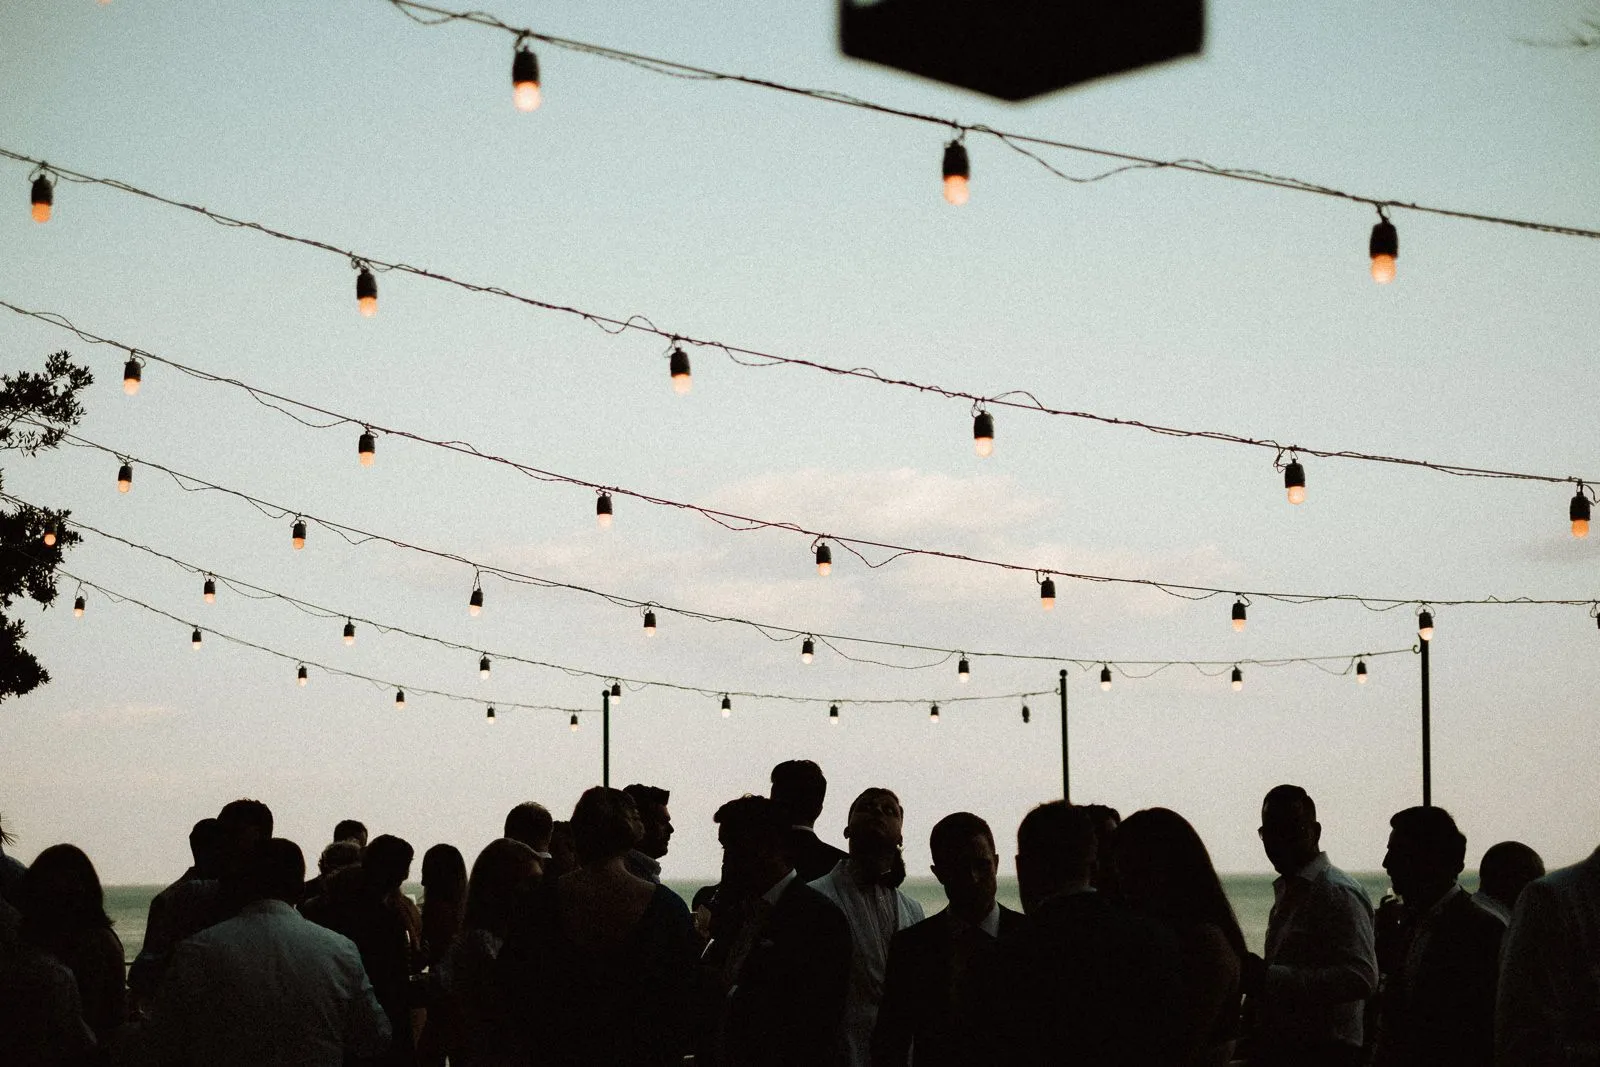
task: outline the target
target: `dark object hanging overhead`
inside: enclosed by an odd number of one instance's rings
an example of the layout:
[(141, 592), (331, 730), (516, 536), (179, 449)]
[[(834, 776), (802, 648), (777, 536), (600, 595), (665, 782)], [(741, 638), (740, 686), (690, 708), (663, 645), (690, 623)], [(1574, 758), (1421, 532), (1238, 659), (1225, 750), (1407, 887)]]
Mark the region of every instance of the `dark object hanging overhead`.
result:
[(1204, 34), (1204, 0), (875, 0), (839, 0), (841, 50), (848, 55), (1011, 101), (1022, 100), (1098, 78), (1201, 52)]

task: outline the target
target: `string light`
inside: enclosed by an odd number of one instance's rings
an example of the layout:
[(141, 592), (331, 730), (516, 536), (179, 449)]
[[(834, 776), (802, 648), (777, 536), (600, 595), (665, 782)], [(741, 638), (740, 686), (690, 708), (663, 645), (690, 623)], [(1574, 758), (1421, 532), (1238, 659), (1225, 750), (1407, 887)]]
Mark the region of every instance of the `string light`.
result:
[(210, 604), (214, 603), (216, 599), (216, 584), (213, 578), (208, 577), (204, 580), (203, 587), (203, 599), (205, 603)]
[(1101, 669), (1099, 681), (1102, 691), (1110, 691), (1113, 684), (1113, 679), (1111, 670), (1109, 665), (1103, 665)]
[(84, 614), (86, 607), (86, 603), (85, 599), (81, 594), (75, 597), (73, 608), (73, 614), (75, 618), (81, 618)]
[(596, 512), (597, 524), (600, 529), (610, 529), (613, 522), (613, 501), (609, 493), (601, 492), (598, 497), (596, 503)]
[(486, 654), (480, 657), (479, 668), (480, 679), (486, 680), (490, 677), (491, 671), (491, 660)]
[(53, 194), (53, 184), (47, 175), (41, 174), (33, 179), (31, 187), (31, 213), (33, 221), (40, 223), (48, 222), (52, 216)]
[(532, 112), (540, 106), (542, 99), (538, 59), (536, 55), (520, 38), (514, 56), (512, 72), (513, 100), (516, 109), (523, 112)]
[(963, 657), (959, 659), (957, 671), (959, 684), (967, 684), (970, 680), (970, 667), (968, 659)]
[(970, 168), (968, 155), (963, 143), (957, 139), (950, 142), (945, 146), (942, 166), (944, 199), (951, 205), (965, 205), (969, 199), (969, 188)]
[(304, 688), (308, 683), (308, 672), (306, 666), (302, 664), (298, 667), (297, 674), (297, 685)]
[(572, 733), (578, 732), (579, 728), (579, 721), (577, 713), (572, 713), (569, 722), (569, 728)]
[(1431, 611), (1424, 609), (1418, 613), (1418, 636), (1423, 641), (1431, 641), (1434, 633), (1434, 619)]
[(396, 710), (403, 710), (406, 706), (406, 701), (404, 691), (397, 688), (395, 696), (394, 703)]
[(729, 696), (723, 695), (720, 706), (722, 718), (728, 718), (731, 714), (731, 701)]
[(1232, 669), (1231, 676), (1231, 687), (1235, 692), (1243, 690), (1243, 675), (1242, 670), (1236, 666)]
[(1031, 712), (1028, 705), (1024, 704), (1021, 709), (1021, 717), (1024, 724), (1030, 723), (1031, 719)]
[(809, 665), (813, 662), (815, 653), (815, 644), (813, 638), (807, 636), (802, 643), (801, 653), (800, 657), (803, 664)]
[(619, 681), (613, 681), (610, 690), (610, 698), (613, 702), (620, 701), (623, 695), (623, 689)]
[(304, 520), (298, 518), (292, 525), (291, 538), (293, 550), (303, 550), (306, 542), (307, 532), (307, 526)]
[(837, 704), (831, 704), (829, 708), (829, 720), (831, 725), (837, 726), (839, 722), (839, 708)]
[(484, 602), (484, 595), (481, 587), (475, 579), (475, 585), (469, 597), (468, 612), (470, 617), (478, 617), (482, 610)]
[(929, 719), (931, 723), (938, 723), (940, 718), (939, 707), (937, 704), (932, 704), (930, 708)]
[(346, 646), (353, 646), (356, 639), (356, 629), (353, 620), (347, 620), (343, 630), (342, 638), (343, 642)]
[(1298, 460), (1292, 460), (1284, 466), (1284, 481), (1288, 502), (1294, 505), (1298, 505), (1304, 502), (1306, 495), (1306, 481), (1304, 468)]
[(831, 575), (832, 561), (832, 553), (828, 544), (824, 542), (816, 546), (815, 555), (816, 567), (819, 575), (825, 577)]
[(657, 629), (657, 622), (655, 613), (650, 610), (646, 610), (643, 617), (644, 621), (643, 626), (644, 632), (647, 637), (653, 637)]
[(125, 362), (123, 377), (123, 390), (126, 396), (134, 396), (139, 392), (142, 379), (142, 369), (140, 363), (134, 359), (130, 359)]
[(375, 437), (370, 430), (364, 430), (358, 438), (358, 455), (360, 464), (365, 467), (372, 467), (375, 461)]
[(200, 629), (196, 627), (193, 629), (191, 637), (191, 646), (193, 650), (197, 651), (201, 649), (202, 645), (202, 635)]
[(1042, 610), (1048, 612), (1054, 609), (1056, 598), (1056, 587), (1052, 578), (1046, 576), (1040, 583), (1040, 603)]
[(1389, 219), (1386, 210), (1381, 204), (1376, 207), (1381, 220), (1373, 227), (1369, 242), (1369, 252), (1371, 260), (1371, 276), (1376, 284), (1385, 285), (1390, 283), (1396, 278), (1396, 263), (1398, 255), (1398, 237), (1396, 228)]
[(1246, 603), (1242, 597), (1234, 603), (1231, 613), (1231, 619), (1232, 627), (1235, 632), (1241, 632), (1245, 630), (1246, 624)]
[(358, 266), (356, 285), (358, 310), (362, 317), (372, 317), (376, 315), (378, 306), (377, 283), (374, 275), (367, 265), (362, 264)]
[(681, 347), (675, 346), (671, 352), (669, 362), (669, 369), (672, 386), (675, 393), (680, 396), (690, 394), (692, 382), (689, 357)]
[(1358, 684), (1366, 684), (1368, 680), (1368, 669), (1365, 660), (1358, 660), (1355, 669), (1355, 677)]
[(47, 547), (52, 547), (56, 545), (58, 537), (57, 529), (54, 523), (50, 523), (44, 530), (42, 536), (42, 542)]
[(986, 458), (992, 455), (994, 447), (994, 421), (992, 416), (987, 410), (980, 410), (974, 417), (974, 426), (973, 433), (975, 454), (981, 458)]
[(1585, 492), (1584, 483), (1579, 482), (1575, 494), (1570, 502), (1569, 515), (1572, 536), (1576, 538), (1584, 538), (1588, 537), (1591, 514), (1591, 504)]
[(491, 705), (487, 707), (486, 718), (487, 722), (490, 726), (494, 724), (496, 716), (494, 707)]
[(128, 493), (131, 488), (131, 484), (133, 476), (132, 465), (124, 461), (119, 468), (117, 480), (117, 488), (120, 493)]

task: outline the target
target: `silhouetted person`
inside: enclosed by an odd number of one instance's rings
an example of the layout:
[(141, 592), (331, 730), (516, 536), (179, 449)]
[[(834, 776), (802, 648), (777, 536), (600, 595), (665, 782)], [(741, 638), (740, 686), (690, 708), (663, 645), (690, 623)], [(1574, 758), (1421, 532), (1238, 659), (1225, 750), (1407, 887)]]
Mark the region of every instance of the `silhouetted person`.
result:
[(543, 876), (553, 881), (577, 869), (579, 863), (572, 829), (569, 821), (554, 821), (549, 838), (549, 855), (541, 860), (543, 867)]
[(1502, 925), (1508, 925), (1518, 898), (1526, 885), (1546, 874), (1545, 866), (1539, 854), (1528, 845), (1514, 841), (1504, 841), (1491, 846), (1484, 854), (1479, 866), (1480, 888), (1474, 899), (1475, 903), (1501, 921)]
[(1559, 869), (1526, 885), (1519, 899), (1504, 941), (1495, 1018), (1497, 1063), (1503, 1067), (1533, 1067), (1600, 1063), (1600, 882), (1600, 848), (1575, 866)]
[(1106, 894), (1106, 899), (1114, 903), (1120, 902), (1116, 868), (1110, 857), (1114, 855), (1119, 830), (1122, 819), (1117, 809), (1103, 804), (1083, 805), (1095, 830), (1098, 861), (1095, 866), (1093, 883), (1097, 891)]
[(843, 1062), (843, 1018), (851, 952), (850, 932), (841, 911), (799, 878), (789, 857), (793, 841), (788, 814), (766, 797), (746, 796), (723, 805), (715, 814), (723, 856), (719, 888), (722, 940), (709, 946), (706, 959), (715, 972), (713, 983), (720, 1003), (720, 1055), (716, 1061), (726, 1067), (834, 1067)]
[(175, 950), (149, 1020), (133, 1035), (126, 1052), (126, 1063), (160, 1065), (182, 1063), (200, 1067), (276, 1067), (291, 1064), (307, 1067), (341, 1067), (349, 1057), (374, 1056), (390, 1041), (390, 1024), (376, 1001), (356, 946), (348, 939), (302, 918), (293, 907), (303, 887), (304, 863), (299, 847), (284, 839), (271, 839), (255, 851), (241, 892), (248, 900), (237, 915), (185, 940)]
[(0, 1063), (73, 1067), (90, 1063), (96, 1058), (96, 1040), (83, 1016), (76, 980), (72, 972), (50, 953), (18, 944), (20, 913), (5, 900), (0, 898)]
[(429, 968), (427, 987), (427, 1019), (418, 1040), (418, 1063), (443, 1067), (445, 1059), (447, 1036), (444, 1032), (446, 1022), (436, 1007), (442, 998), (438, 970), (461, 928), (468, 887), (468, 879), (463, 856), (452, 844), (435, 844), (425, 852), (421, 867), (421, 880), (424, 895), (421, 910), (423, 956)]
[(511, 1011), (520, 1024), (525, 1048), (538, 1051), (538, 1064), (558, 1067), (606, 1064), (621, 1067), (677, 1067), (687, 1048), (689, 995), (696, 945), (685, 904), (670, 890), (629, 873), (624, 857), (642, 839), (642, 825), (631, 797), (619, 790), (595, 787), (583, 793), (570, 819), (580, 867), (556, 881), (545, 880), (515, 918), (499, 960)]
[(670, 796), (669, 790), (654, 786), (631, 783), (622, 790), (633, 799), (643, 828), (643, 835), (638, 844), (627, 856), (628, 869), (637, 876), (659, 884), (661, 870), (660, 859), (667, 854), (674, 829), (668, 807)]
[[(223, 849), (223, 828), (216, 818), (204, 818), (194, 824), (188, 838), (193, 863), (183, 874), (154, 897), (149, 905), (145, 930), (147, 943), (154, 937), (163, 937), (169, 945), (171, 936), (155, 933), (166, 929), (170, 921), (167, 913), (180, 886), (192, 881), (213, 880), (219, 878)], [(150, 972), (152, 958), (143, 948), (128, 971), (128, 984), (131, 991), (140, 996), (153, 994), (155, 984)]]
[(83, 1016), (100, 1045), (107, 1046), (127, 1016), (122, 943), (112, 928), (112, 921), (105, 911), (102, 886), (91, 860), (75, 845), (59, 844), (45, 849), (34, 859), (16, 889), (21, 917), (17, 938), (21, 946), (49, 954), (71, 971), (77, 986)]
[(1181, 815), (1162, 807), (1136, 812), (1119, 826), (1114, 863), (1124, 904), (1136, 912), (1161, 922), (1177, 937), (1183, 993), (1174, 1063), (1188, 1067), (1225, 1067), (1231, 1060), (1239, 1025), (1241, 969), (1248, 951), (1235, 915), (1204, 844), (1195, 829)]
[[(366, 826), (358, 820), (346, 819), (338, 822), (335, 826), (330, 844), (324, 847), (317, 864), (318, 873), (306, 882), (301, 899), (302, 903), (323, 894), (323, 879), (330, 869), (358, 864), (368, 840), (368, 832)], [(353, 859), (347, 859), (351, 854), (353, 845)], [(338, 860), (332, 864), (324, 861)]]
[(1493, 1016), (1502, 927), (1498, 920), (1478, 907), (1456, 882), (1464, 867), (1466, 842), (1450, 815), (1439, 807), (1413, 807), (1394, 814), (1384, 866), (1404, 908), (1395, 951), (1380, 951), (1380, 958), (1396, 963), (1384, 976), (1377, 1014), (1376, 1067), (1422, 1067), (1438, 1064), (1490, 1067), (1493, 1061)]
[(999, 938), (1019, 936), (1026, 923), (1021, 915), (996, 903), (998, 860), (991, 828), (977, 815), (962, 811), (943, 817), (931, 831), (932, 871), (945, 890), (948, 908), (893, 935), (888, 952), (884, 988), (872, 1041), (873, 1067), (953, 1067), (983, 1062), (993, 1052), (983, 1044), (968, 983), (997, 950)]
[(790, 760), (774, 765), (770, 775), (770, 797), (785, 812), (793, 831), (792, 856), (798, 876), (802, 881), (809, 882), (830, 872), (848, 853), (819, 839), (813, 829), (825, 803), (827, 782), (819, 766), (811, 760)]
[(339, 820), (335, 827), (332, 836), (332, 841), (353, 841), (363, 850), (368, 842), (368, 829), (361, 821), (352, 819)]
[(1169, 1066), (1175, 1061), (1175, 1028), (1181, 1005), (1178, 948), (1172, 935), (1160, 924), (1112, 905), (1091, 886), (1096, 860), (1096, 836), (1086, 810), (1057, 801), (1036, 806), (1018, 827), (1016, 865), (1020, 894), (1029, 924), (1020, 934), (1001, 941), (999, 979), (984, 986), (1000, 998), (991, 1012), (998, 1022), (999, 1053), (993, 1062), (1036, 1067), (1048, 1064)]
[(518, 804), (509, 811), (505, 820), (503, 837), (522, 842), (537, 854), (541, 860), (549, 860), (554, 821), (550, 813), (543, 805), (530, 801)]
[(866, 1067), (871, 1061), (871, 1041), (883, 988), (889, 943), (893, 934), (924, 919), (922, 905), (898, 890), (907, 873), (901, 853), (904, 814), (898, 798), (889, 788), (873, 787), (864, 790), (851, 804), (844, 833), (851, 851), (832, 871), (808, 884), (840, 908), (850, 927), (852, 943), (851, 967), (844, 1018), (845, 1061), (852, 1067)]
[[(502, 838), (490, 843), (476, 858), (469, 881), (463, 927), (438, 968), (442, 1000), (438, 1006), (451, 1067), (497, 1067), (527, 1061), (518, 1055), (504, 991), (496, 973), (497, 962), (520, 894), (538, 883), (540, 862), (533, 850), (520, 841)], [(429, 1026), (435, 1025), (435, 1012), (430, 1009)]]
[(1264, 958), (1252, 955), (1247, 958), (1242, 982), (1256, 1012), (1252, 1063), (1305, 1067), (1340, 1067), (1359, 1063), (1363, 1041), (1364, 1002), (1376, 991), (1378, 978), (1371, 903), (1361, 885), (1331, 864), (1320, 848), (1320, 829), (1313, 800), (1299, 786), (1279, 785), (1264, 797), (1259, 834), (1266, 854), (1280, 876), (1274, 882), (1275, 902), (1269, 919)]

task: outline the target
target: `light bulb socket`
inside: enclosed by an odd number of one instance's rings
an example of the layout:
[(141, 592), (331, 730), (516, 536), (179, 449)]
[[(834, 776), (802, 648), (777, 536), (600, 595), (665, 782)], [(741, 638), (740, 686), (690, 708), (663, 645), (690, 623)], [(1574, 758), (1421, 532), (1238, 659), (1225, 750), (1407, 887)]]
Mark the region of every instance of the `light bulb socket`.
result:
[(358, 441), (358, 454), (364, 463), (370, 463), (375, 455), (375, 437), (369, 430), (361, 434)]
[(964, 178), (970, 178), (970, 166), (968, 154), (964, 145), (959, 141), (953, 140), (945, 146), (942, 165), (942, 173), (945, 178), (957, 177)]
[(939, 706), (935, 704), (930, 707), (929, 717), (931, 722), (939, 722)]
[(41, 174), (33, 180), (31, 188), (31, 205), (48, 207), (53, 204), (53, 184), (47, 176)]
[(292, 539), (295, 543), (297, 547), (301, 547), (306, 539), (307, 533), (307, 524), (302, 520), (296, 520), (292, 527)]
[(815, 645), (813, 639), (809, 638), (805, 638), (802, 643), (801, 656), (806, 662), (810, 662), (815, 653)]
[(513, 87), (527, 84), (538, 85), (540, 81), (539, 65), (537, 55), (525, 44), (518, 48), (514, 55), (512, 74)]
[(722, 711), (727, 712), (731, 710), (731, 699), (727, 696), (723, 696), (720, 706)]
[(191, 640), (192, 647), (198, 648), (202, 645), (202, 634), (198, 627), (192, 631)]
[(1373, 226), (1369, 242), (1369, 255), (1374, 258), (1383, 256), (1398, 259), (1398, 236), (1396, 227), (1385, 217)]
[(669, 371), (672, 379), (687, 379), (691, 377), (690, 361), (687, 353), (680, 347), (674, 347), (669, 358)]
[(1304, 489), (1306, 484), (1305, 471), (1303, 465), (1295, 459), (1284, 466), (1284, 484), (1286, 489), (1292, 490), (1297, 488)]
[(613, 700), (621, 699), (623, 692), (619, 682), (613, 682), (609, 692), (610, 698)]
[(1246, 621), (1246, 605), (1243, 600), (1239, 600), (1232, 606), (1231, 617), (1236, 629), (1242, 629), (1243, 625)]
[(404, 694), (403, 690), (397, 689), (394, 702), (397, 709), (404, 708), (406, 704), (405, 694)]
[(369, 268), (362, 266), (359, 271), (356, 281), (356, 293), (358, 301), (377, 301), (377, 283), (375, 277)]
[(613, 500), (609, 493), (601, 493), (597, 499), (596, 506), (596, 514), (600, 517), (608, 517), (613, 515)]
[(831, 566), (832, 562), (832, 555), (830, 546), (825, 543), (818, 545), (815, 551), (815, 561), (818, 567)]
[(1044, 578), (1040, 584), (1040, 600), (1046, 602), (1046, 608), (1052, 607), (1057, 594), (1055, 582), (1050, 578)]
[(475, 614), (482, 609), (484, 602), (483, 592), (481, 587), (475, 587), (472, 591), (469, 597), (469, 611)]
[(82, 617), (86, 607), (86, 602), (84, 597), (80, 595), (75, 598), (73, 606), (74, 615), (77, 617)]
[(127, 492), (132, 480), (133, 474), (131, 464), (124, 463), (119, 467), (118, 476), (118, 486), (120, 491)]
[(308, 682), (308, 671), (306, 667), (302, 665), (297, 669), (297, 683), (303, 686)]
[(352, 621), (347, 621), (342, 631), (343, 640), (347, 643), (352, 643), (356, 635), (356, 629)]
[(1569, 519), (1573, 522), (1581, 521), (1587, 523), (1591, 518), (1591, 502), (1581, 487), (1573, 497), (1569, 506)]
[(489, 657), (485, 655), (480, 658), (479, 668), (480, 674), (485, 676), (489, 674), (491, 670), (491, 663)]
[(1100, 675), (1100, 683), (1104, 689), (1109, 689), (1113, 682), (1112, 673), (1109, 666), (1103, 666)]
[(1242, 687), (1243, 677), (1241, 668), (1233, 667), (1231, 674), (1231, 683), (1236, 689)]
[(123, 384), (125, 393), (131, 395), (137, 392), (142, 379), (142, 368), (137, 360), (131, 359), (125, 362)]
[(654, 611), (646, 611), (644, 615), (643, 625), (647, 635), (653, 635), (657, 627), (657, 620)]
[(1431, 611), (1423, 610), (1418, 615), (1418, 629), (1419, 637), (1425, 641), (1431, 640), (1434, 623), (1434, 619)]
[(836, 722), (839, 718), (839, 709), (837, 704), (832, 704), (829, 709), (829, 719)]
[(1365, 682), (1368, 675), (1368, 668), (1364, 660), (1358, 660), (1355, 669), (1355, 674), (1358, 682)]
[(216, 592), (216, 583), (212, 578), (206, 578), (203, 584), (203, 596), (208, 603), (215, 599)]
[(1031, 719), (1031, 713), (1030, 709), (1027, 705), (1023, 705), (1021, 711), (1021, 717), (1024, 724), (1030, 723)]
[(988, 411), (981, 411), (974, 418), (974, 424), (973, 435), (975, 440), (993, 441), (994, 436), (994, 418)]
[(486, 714), (486, 719), (490, 722), (494, 722), (496, 715), (495, 710), (493, 706), (488, 706)]
[(574, 713), (570, 715), (569, 727), (572, 732), (576, 732), (579, 728), (578, 714)]
[(964, 681), (970, 674), (970, 665), (968, 659), (962, 657), (958, 662), (958, 676)]

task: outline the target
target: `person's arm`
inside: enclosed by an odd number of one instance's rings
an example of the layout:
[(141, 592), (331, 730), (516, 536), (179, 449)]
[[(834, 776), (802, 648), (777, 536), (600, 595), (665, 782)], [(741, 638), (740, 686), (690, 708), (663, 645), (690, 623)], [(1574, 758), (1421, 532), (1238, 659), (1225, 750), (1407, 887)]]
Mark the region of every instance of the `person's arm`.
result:
[(204, 973), (204, 952), (196, 945), (181, 941), (168, 956), (164, 975), (149, 1015), (138, 1025), (124, 1029), (114, 1049), (113, 1063), (118, 1067), (158, 1067), (187, 1062), (187, 1053), (192, 1040), (193, 1012), (206, 985)]
[[(1365, 1000), (1375, 992), (1378, 982), (1372, 913), (1365, 900), (1355, 891), (1340, 885), (1327, 885), (1317, 896), (1313, 913), (1295, 919), (1312, 923), (1329, 948), (1327, 959), (1314, 964), (1274, 963), (1266, 968), (1264, 983), (1266, 996), (1279, 1002), (1313, 1005), (1332, 1005)], [(1301, 912), (1312, 910), (1303, 906)]]
[(1561, 966), (1559, 956), (1569, 943), (1568, 932), (1548, 887), (1534, 881), (1526, 886), (1518, 900), (1511, 923), (1504, 937), (1495, 1012), (1495, 1062), (1502, 1067), (1521, 1067), (1555, 1062), (1563, 1019), (1555, 977)]
[(905, 934), (903, 930), (893, 935), (888, 950), (883, 993), (872, 1038), (871, 1050), (873, 1067), (908, 1067), (914, 1030), (915, 992), (913, 988), (915, 963)]
[(387, 1050), (392, 1038), (391, 1026), (387, 1015), (377, 1001), (373, 986), (362, 963), (359, 952), (353, 943), (349, 943), (347, 950), (335, 961), (344, 976), (347, 993), (343, 1040), (346, 1058), (375, 1057)]

